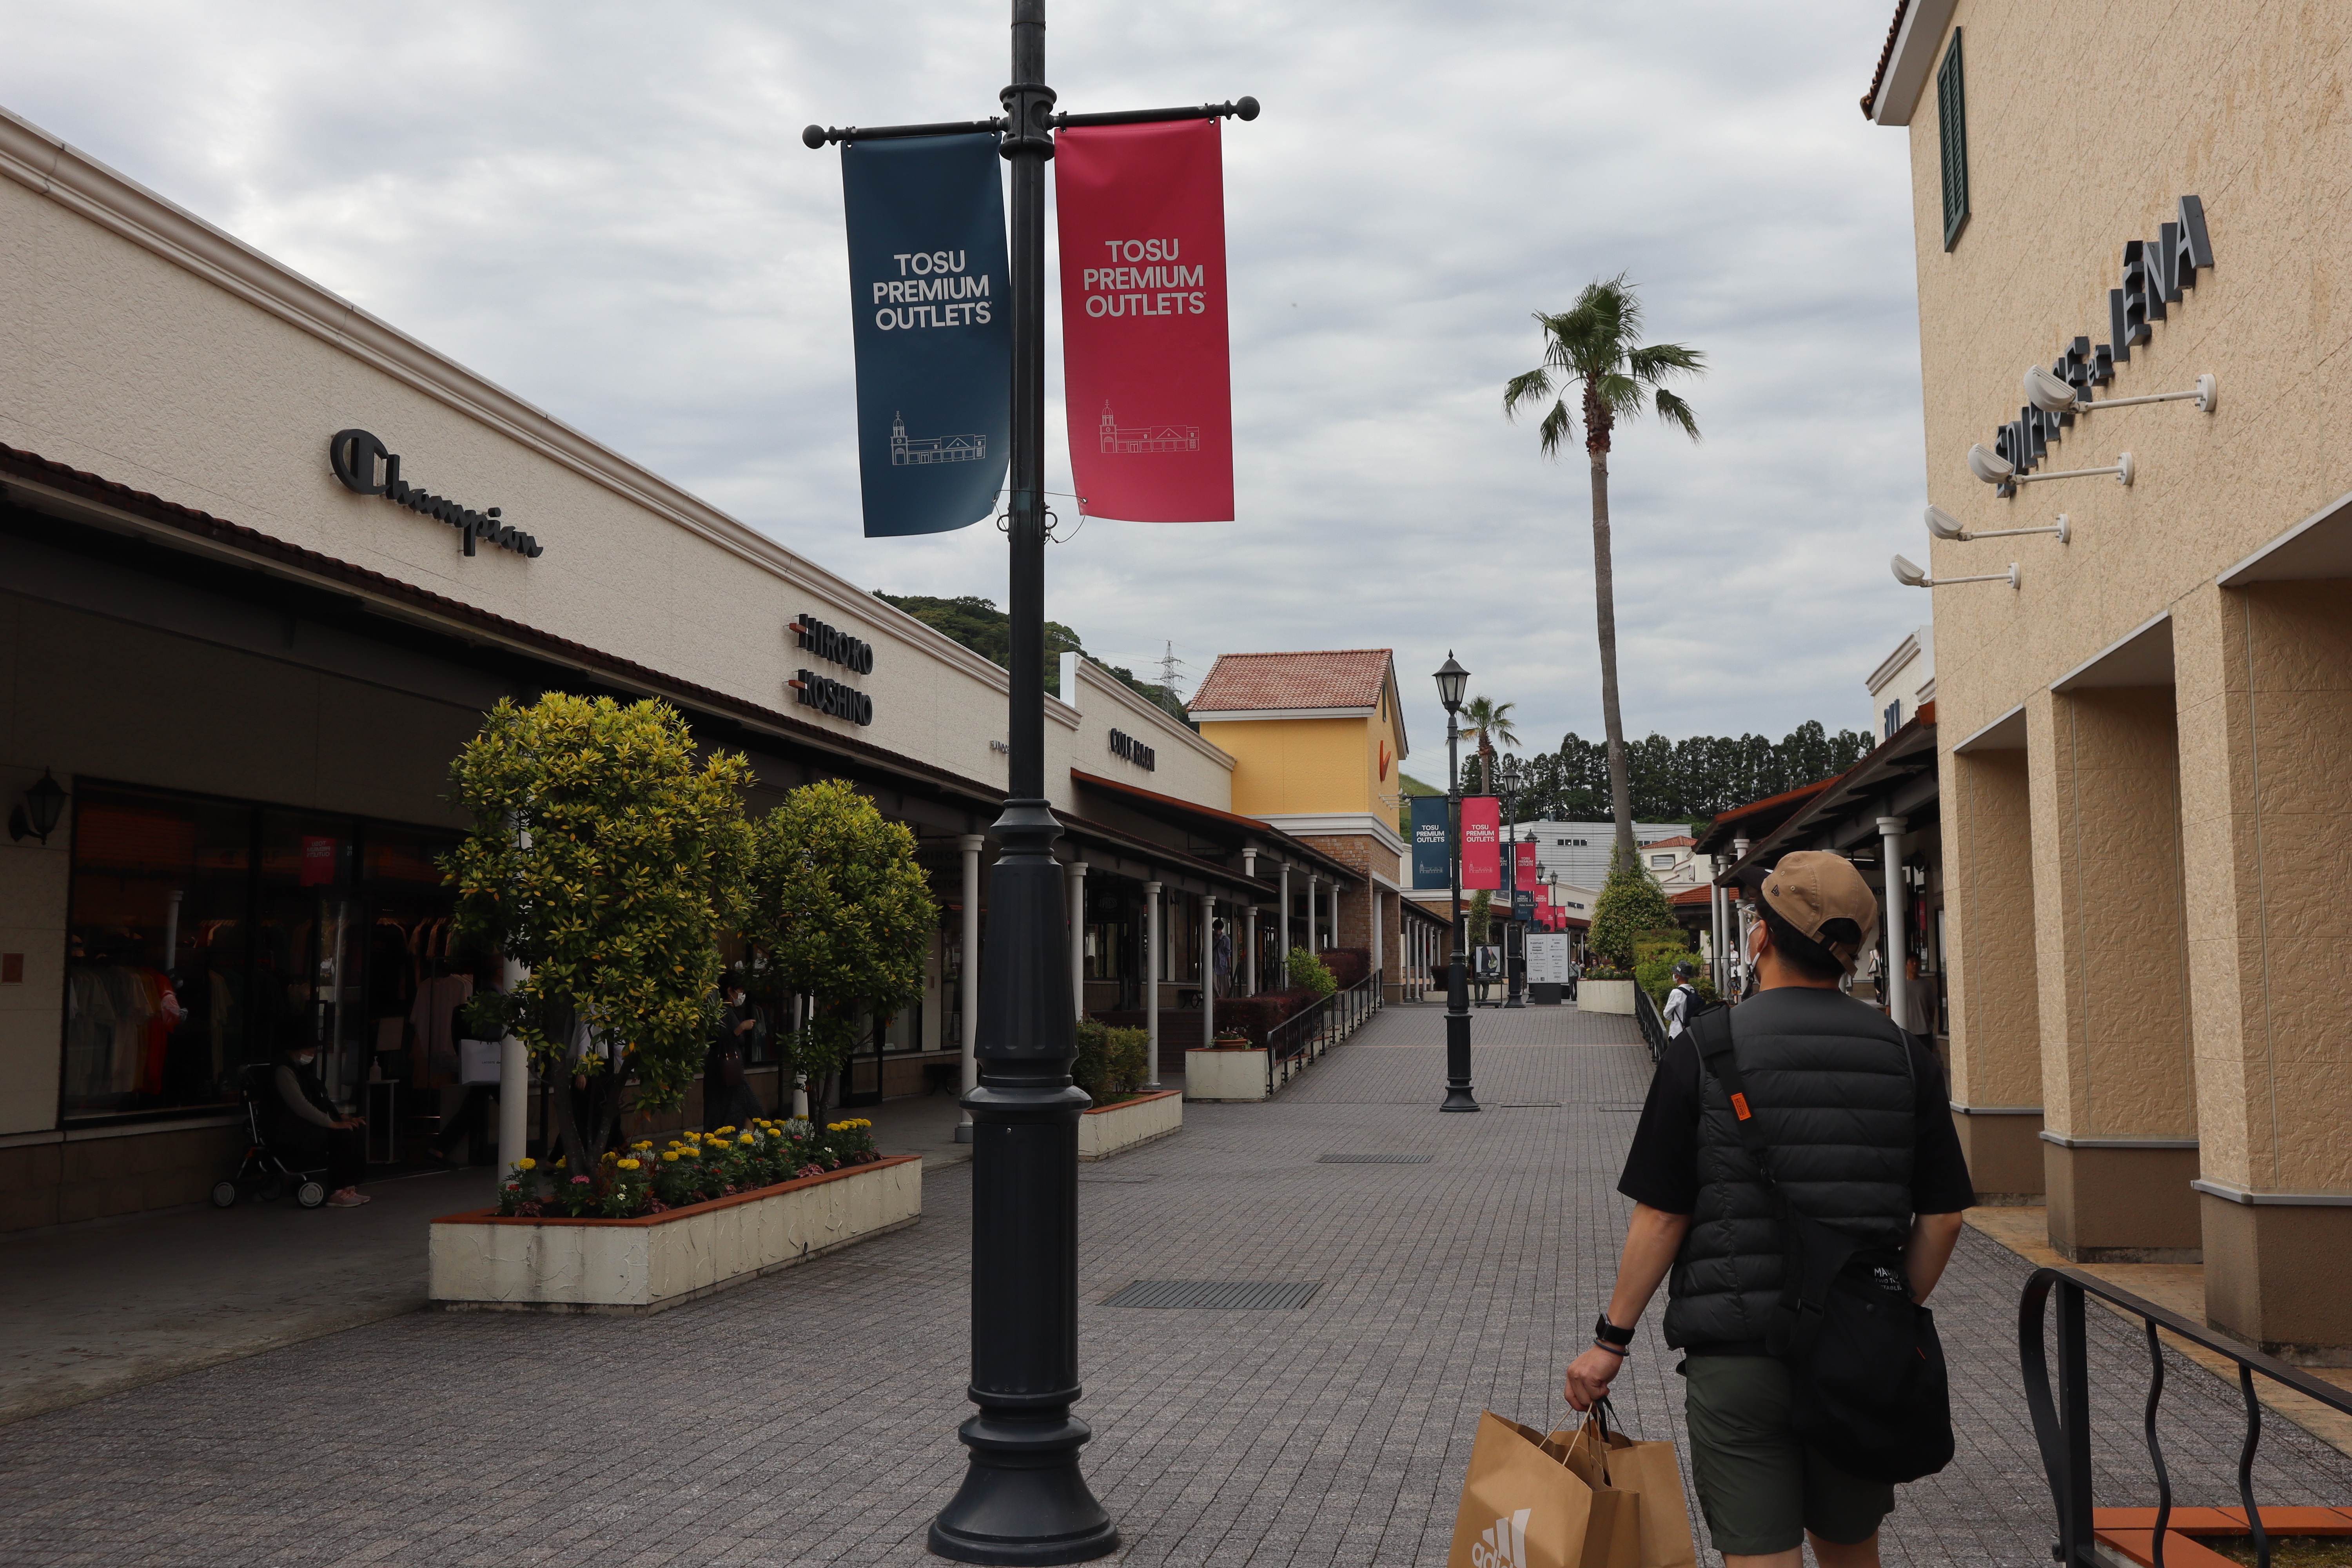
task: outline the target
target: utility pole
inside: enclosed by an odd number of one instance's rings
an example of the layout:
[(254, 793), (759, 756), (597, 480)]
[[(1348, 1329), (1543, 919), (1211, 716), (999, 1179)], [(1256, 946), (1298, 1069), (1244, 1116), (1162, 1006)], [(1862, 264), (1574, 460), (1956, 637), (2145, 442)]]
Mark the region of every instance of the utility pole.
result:
[(1045, 0), (1012, 0), (1012, 82), (999, 94), (1004, 115), (982, 121), (874, 128), (806, 128), (804, 144), (996, 132), (1010, 169), (1009, 263), (1013, 313), (1010, 502), (1008, 797), (992, 830), (1003, 851), (990, 871), (989, 921), (977, 1031), (978, 1083), (962, 1100), (973, 1121), (971, 1399), (980, 1409), (959, 1428), (970, 1466), (957, 1494), (930, 1524), (929, 1550), (951, 1560), (991, 1564), (1057, 1564), (1090, 1561), (1118, 1549), (1119, 1533), (1081, 1474), (1077, 1450), (1093, 1434), (1072, 1412), (1081, 1392), (1077, 1373), (1077, 1121), (1089, 1099), (1069, 1077), (1076, 1052), (1064, 873), (1052, 850), (1061, 829), (1045, 796), (1044, 752), (1045, 166), (1057, 128), (1257, 116), (1255, 99), (1196, 107), (1076, 115), (1054, 112), (1056, 94), (1045, 81)]

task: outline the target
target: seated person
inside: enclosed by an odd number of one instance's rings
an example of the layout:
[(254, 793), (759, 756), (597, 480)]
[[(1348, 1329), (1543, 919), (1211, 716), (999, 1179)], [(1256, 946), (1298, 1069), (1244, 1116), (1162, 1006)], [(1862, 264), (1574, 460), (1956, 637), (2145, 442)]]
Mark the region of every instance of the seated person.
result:
[(326, 1166), (330, 1206), (352, 1207), (373, 1201), (356, 1190), (365, 1166), (365, 1121), (341, 1115), (315, 1073), (316, 1046), (306, 1041), (286, 1048), (273, 1076), (275, 1097), (269, 1106), (268, 1137), (281, 1158), (298, 1172)]

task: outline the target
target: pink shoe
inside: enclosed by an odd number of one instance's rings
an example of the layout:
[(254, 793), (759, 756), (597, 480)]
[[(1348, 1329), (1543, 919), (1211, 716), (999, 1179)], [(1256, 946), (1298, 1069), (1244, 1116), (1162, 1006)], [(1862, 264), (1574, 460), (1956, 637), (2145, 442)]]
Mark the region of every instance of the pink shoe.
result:
[(354, 1188), (348, 1187), (339, 1191), (328, 1198), (326, 1206), (347, 1207), (358, 1206), (373, 1201), (369, 1195), (361, 1194)]

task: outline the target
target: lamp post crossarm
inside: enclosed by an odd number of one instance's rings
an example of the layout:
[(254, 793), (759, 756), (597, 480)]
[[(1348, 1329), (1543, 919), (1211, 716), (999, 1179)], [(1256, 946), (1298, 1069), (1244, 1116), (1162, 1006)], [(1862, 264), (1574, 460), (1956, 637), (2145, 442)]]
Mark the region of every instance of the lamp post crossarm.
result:
[[(1121, 125), (1237, 117), (1246, 121), (1255, 120), (1261, 110), (1256, 100), (1247, 96), (1220, 104), (1089, 113), (1054, 113), (1045, 118), (1052, 128)], [(999, 116), (982, 120), (870, 127), (807, 127), (803, 133), (803, 144), (818, 150), (828, 144), (866, 141), (1003, 132), (1009, 123), (1008, 117)]]

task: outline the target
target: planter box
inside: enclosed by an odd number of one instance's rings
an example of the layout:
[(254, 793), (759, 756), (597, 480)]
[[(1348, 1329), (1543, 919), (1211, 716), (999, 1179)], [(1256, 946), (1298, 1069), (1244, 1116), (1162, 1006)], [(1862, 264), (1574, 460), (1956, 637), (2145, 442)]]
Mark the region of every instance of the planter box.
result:
[(1196, 1047), (1186, 1050), (1184, 1100), (1256, 1101), (1267, 1099), (1267, 1053), (1265, 1049), (1222, 1050)]
[(1580, 1011), (1630, 1016), (1635, 1013), (1634, 989), (1637, 983), (1631, 980), (1615, 981), (1586, 979), (1580, 981), (1576, 1004)]
[(1109, 1106), (1089, 1110), (1081, 1115), (1078, 1131), (1078, 1160), (1096, 1161), (1181, 1131), (1182, 1093), (1174, 1089), (1150, 1092)]
[(639, 1219), (504, 1218), (488, 1209), (445, 1216), (431, 1222), (429, 1296), (452, 1310), (509, 1310), (644, 1314), (653, 1312), (798, 1263), (853, 1242), (914, 1223), (922, 1208), (920, 1156), (891, 1157)]

